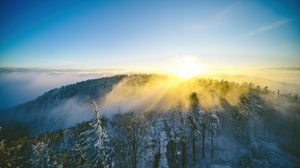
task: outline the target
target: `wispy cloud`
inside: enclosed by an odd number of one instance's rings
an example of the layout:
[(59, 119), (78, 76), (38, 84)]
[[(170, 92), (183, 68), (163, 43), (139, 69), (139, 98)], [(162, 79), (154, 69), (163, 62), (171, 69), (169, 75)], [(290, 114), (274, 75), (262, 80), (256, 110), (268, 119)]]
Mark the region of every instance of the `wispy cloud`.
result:
[(215, 17), (216, 18), (221, 18), (229, 14), (233, 11), (235, 11), (233, 10), (239, 6), (241, 1), (237, 1), (235, 2), (229, 6), (228, 6), (218, 13)]
[(272, 30), (287, 24), (290, 21), (287, 19), (280, 19), (282, 20), (277, 20), (271, 23), (260, 27), (251, 32), (250, 32), (246, 35), (249, 37), (265, 32)]
[(216, 13), (216, 14), (211, 16), (211, 18), (205, 22), (200, 22), (193, 24), (192, 28), (195, 29), (200, 29), (213, 27), (220, 23), (220, 20), (224, 20), (225, 19), (227, 15), (231, 14), (236, 8), (240, 6), (241, 2), (242, 1), (236, 1), (230, 5), (225, 7), (221, 10)]

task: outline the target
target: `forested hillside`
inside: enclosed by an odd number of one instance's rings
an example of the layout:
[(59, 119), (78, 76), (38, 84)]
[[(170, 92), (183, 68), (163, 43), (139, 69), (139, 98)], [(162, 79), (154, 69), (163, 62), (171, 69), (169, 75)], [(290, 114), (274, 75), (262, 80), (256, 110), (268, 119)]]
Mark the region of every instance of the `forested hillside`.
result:
[[(154, 75), (131, 75), (129, 76), (117, 76), (85, 81), (49, 91), (42, 96), (32, 101), (12, 109), (13, 114), (6, 120), (1, 121), (0, 158), (0, 167), (102, 167), (131, 168), (164, 167), (178, 168), (195, 167), (298, 167), (300, 163), (300, 126), (299, 122), (300, 100), (296, 94), (281, 94), (279, 90), (273, 91), (264, 86), (258, 86), (252, 83), (245, 83), (241, 84), (227, 81), (196, 78), (187, 80), (173, 79), (171, 77)], [(13, 136), (8, 136), (7, 131), (18, 130), (21, 124), (27, 129), (22, 133), (17, 133)], [(64, 106), (59, 110), (53, 110), (58, 106)], [(72, 118), (72, 123), (68, 118)], [(72, 105), (68, 104), (72, 101)]]
[(37, 98), (33, 100), (10, 109), (0, 112), (0, 124), (9, 128), (12, 127), (8, 131), (9, 136), (14, 136), (11, 131), (12, 128), (16, 134), (29, 134), (33, 135), (39, 133), (56, 130), (76, 125), (77, 123), (89, 120), (93, 118), (93, 115), (89, 107), (88, 102), (91, 99), (97, 99), (102, 97), (112, 89), (113, 85), (119, 82), (125, 75), (121, 76), (107, 77), (96, 79), (88, 80), (50, 90)]

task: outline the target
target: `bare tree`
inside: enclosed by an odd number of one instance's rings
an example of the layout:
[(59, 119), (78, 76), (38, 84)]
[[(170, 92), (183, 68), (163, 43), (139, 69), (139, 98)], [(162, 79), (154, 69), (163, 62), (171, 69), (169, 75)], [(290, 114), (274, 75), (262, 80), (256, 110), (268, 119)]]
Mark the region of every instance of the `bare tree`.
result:
[(143, 145), (144, 147), (145, 137), (148, 127), (145, 118), (142, 116), (138, 116), (133, 112), (129, 112), (127, 113), (114, 115), (111, 122), (113, 129), (113, 147), (119, 161), (120, 166), (124, 166), (124, 161), (129, 163), (127, 165), (133, 168), (137, 168), (140, 158), (144, 150)]

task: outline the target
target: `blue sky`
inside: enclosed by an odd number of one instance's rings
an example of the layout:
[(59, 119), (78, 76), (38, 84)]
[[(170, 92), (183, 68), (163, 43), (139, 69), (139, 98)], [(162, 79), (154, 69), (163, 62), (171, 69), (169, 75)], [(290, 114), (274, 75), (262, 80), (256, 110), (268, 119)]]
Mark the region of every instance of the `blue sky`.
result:
[(300, 9), (299, 2), (295, 1), (280, 0), (276, 1), (235, 0), (221, 1), (118, 1), (59, 1), (2, 0), (0, 4), (0, 66), (5, 67), (69, 68), (77, 69), (94, 68), (110, 68), (163, 66), (170, 61), (179, 58), (192, 56), (204, 64), (208, 64), (240, 66), (300, 66)]

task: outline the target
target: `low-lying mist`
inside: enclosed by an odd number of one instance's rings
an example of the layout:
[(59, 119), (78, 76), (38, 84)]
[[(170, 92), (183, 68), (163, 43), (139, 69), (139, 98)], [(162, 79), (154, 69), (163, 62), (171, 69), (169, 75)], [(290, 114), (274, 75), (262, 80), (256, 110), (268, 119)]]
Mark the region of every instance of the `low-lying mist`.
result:
[(114, 86), (113, 90), (106, 95), (101, 101), (101, 111), (106, 114), (110, 114), (119, 112), (138, 111), (167, 111), (180, 105), (183, 109), (187, 109), (189, 105), (189, 97), (192, 92), (198, 93), (200, 99), (200, 103), (204, 108), (208, 109), (219, 105), (220, 99), (224, 99), (232, 105), (234, 105), (239, 102), (240, 97), (248, 92), (248, 88), (236, 84), (234, 88), (230, 88), (228, 83), (228, 88), (223, 88), (218, 81), (203, 79), (199, 78), (181, 79), (176, 77), (151, 75), (146, 77), (130, 76), (122, 80), (121, 82)]
[(114, 86), (112, 90), (99, 100), (100, 108), (99, 110), (105, 115), (110, 116), (117, 113), (134, 111), (137, 112), (145, 112), (152, 111), (165, 112), (178, 107), (178, 106), (185, 111), (189, 110), (189, 97), (192, 92), (196, 92), (199, 97), (200, 104), (204, 109), (208, 111), (214, 107), (219, 107), (222, 111), (224, 101), (233, 107), (238, 107), (242, 97), (248, 96), (254, 94), (267, 106), (279, 112), (286, 117), (290, 115), (292, 109), (299, 108), (298, 97), (296, 93), (285, 94), (277, 90), (272, 90), (264, 85), (259, 85), (255, 83), (237, 82), (232, 82), (224, 80), (216, 80), (205, 78), (197, 78), (183, 79), (171, 76), (149, 75), (142, 76), (140, 75), (126, 77), (120, 82)]

